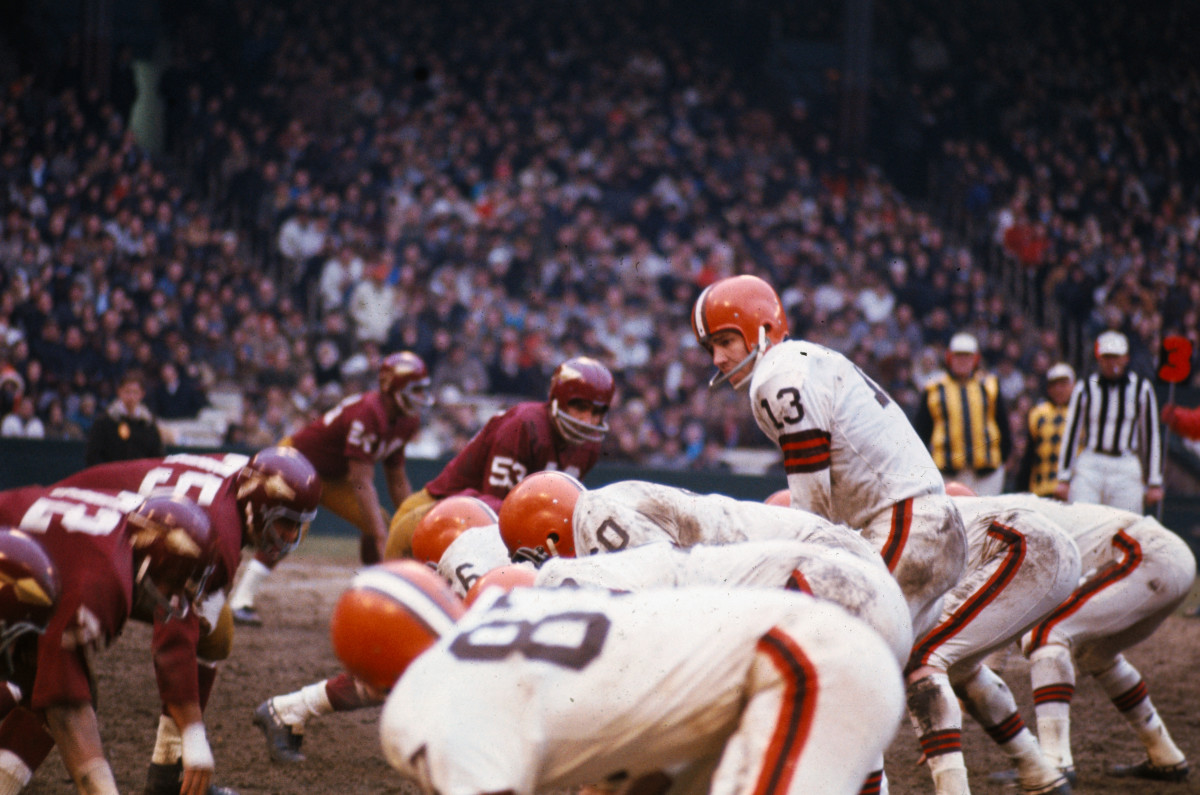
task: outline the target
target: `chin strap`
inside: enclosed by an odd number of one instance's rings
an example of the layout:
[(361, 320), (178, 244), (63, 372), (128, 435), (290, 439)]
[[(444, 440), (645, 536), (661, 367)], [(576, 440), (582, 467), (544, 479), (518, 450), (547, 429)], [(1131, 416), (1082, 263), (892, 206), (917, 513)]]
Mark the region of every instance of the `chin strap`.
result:
[[(710, 390), (714, 389), (727, 382), (734, 376), (749, 366), (752, 370), (761, 354), (766, 352), (770, 345), (766, 335), (766, 326), (760, 326), (758, 343), (749, 351), (747, 356), (735, 367), (726, 373), (719, 372), (710, 379), (708, 386)], [(740, 391), (749, 387), (749, 379), (745, 379), (738, 385), (733, 385), (734, 389)]]

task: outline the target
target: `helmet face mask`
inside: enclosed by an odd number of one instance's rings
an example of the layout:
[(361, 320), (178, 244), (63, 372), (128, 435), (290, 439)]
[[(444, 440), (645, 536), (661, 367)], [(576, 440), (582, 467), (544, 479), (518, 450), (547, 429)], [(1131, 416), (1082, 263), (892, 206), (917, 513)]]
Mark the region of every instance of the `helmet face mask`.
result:
[(0, 527), (0, 677), (9, 679), (27, 662), (32, 665), (36, 655), (36, 639), (43, 632), (52, 615), (61, 594), (61, 586), (58, 570), (40, 545), (23, 532)]
[(299, 451), (289, 447), (270, 447), (256, 453), (236, 476), (236, 496), (246, 535), (256, 549), (272, 563), (280, 560), (296, 547), (304, 537), (308, 526), (315, 517), (321, 494), (321, 482), (310, 462)]
[[(738, 333), (748, 354), (727, 371), (718, 373), (709, 383), (711, 389), (728, 381), (749, 367), (751, 372), (759, 359), (771, 346), (783, 341), (788, 335), (788, 323), (780, 300), (774, 289), (760, 278), (748, 274), (719, 280), (710, 285), (701, 293), (694, 306), (691, 319), (693, 331), (699, 343), (712, 354), (718, 332), (731, 331)], [(735, 388), (743, 388), (749, 384), (749, 378), (745, 376), (735, 383)]]
[(389, 396), (402, 414), (413, 414), (422, 407), (433, 406), (434, 400), (430, 391), (431, 381), (429, 371), (423, 360), (417, 354), (407, 351), (390, 354), (382, 361), (379, 368), (379, 388), (382, 395)]
[[(589, 357), (574, 357), (561, 363), (552, 375), (549, 393), (549, 410), (558, 433), (570, 444), (598, 443), (603, 440), (610, 428), (603, 419), (613, 399), (615, 388), (611, 373), (601, 362)], [(599, 422), (589, 422), (598, 412)]]
[(190, 500), (175, 496), (151, 496), (127, 515), (127, 531), (136, 561), (135, 586), (145, 601), (155, 608), (161, 608), (169, 618), (185, 618), (193, 604), (204, 597), (208, 582), (215, 568), (217, 549), (217, 537), (206, 514)]

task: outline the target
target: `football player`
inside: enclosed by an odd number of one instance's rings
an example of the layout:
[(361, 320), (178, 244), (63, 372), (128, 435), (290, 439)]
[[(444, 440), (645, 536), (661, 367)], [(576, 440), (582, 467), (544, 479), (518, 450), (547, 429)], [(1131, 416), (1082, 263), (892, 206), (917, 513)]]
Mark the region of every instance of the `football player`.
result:
[(1187, 543), (1151, 517), (1096, 504), (1068, 503), (1022, 494), (991, 498), (1008, 506), (1033, 510), (1049, 518), (1071, 534), (1081, 553), (1084, 576), (1075, 591), (1022, 638), (1022, 650), (1029, 659), (1039, 739), (1043, 750), (1052, 763), (1066, 770), (1074, 769), (1070, 743), (1070, 706), (1075, 687), (1074, 663), (1097, 682), (1146, 749), (1147, 758), (1139, 763), (1111, 765), (1106, 771), (1109, 775), (1171, 782), (1185, 780), (1189, 771), (1188, 761), (1172, 739), (1151, 700), (1144, 680), (1121, 652), (1148, 638), (1182, 603), (1196, 578), (1196, 561)]
[[(934, 626), (942, 612), (943, 596), (957, 584), (967, 565), (967, 540), (960, 515), (947, 495), (938, 469), (901, 407), (876, 383), (842, 354), (808, 341), (788, 339), (788, 323), (780, 298), (770, 284), (751, 274), (717, 280), (701, 292), (692, 311), (693, 332), (719, 372), (710, 383), (710, 388), (726, 382), (749, 393), (752, 412), (761, 430), (780, 447), (793, 506), (854, 527), (880, 553), (906, 596), (918, 638)], [(925, 667), (908, 671), (910, 699), (934, 686), (951, 698), (947, 682), (922, 681)]]
[[(330, 713), (352, 711), (381, 704), (385, 694), (367, 686), (346, 671), (311, 684), (289, 693), (269, 698), (256, 708), (252, 721), (264, 733), (270, 758), (279, 763), (301, 762), (306, 759), (301, 750), (307, 723), (313, 719)], [(465, 554), (472, 562), (461, 562), (443, 575), (449, 580), (462, 583), (462, 595), (485, 569), (481, 567), (478, 546), (469, 542), (471, 534), (482, 528), (491, 529), (484, 537), (493, 540), (493, 547), (499, 546), (500, 560), (486, 556), (487, 568), (509, 563), (508, 554), (499, 538), (496, 514), (487, 503), (475, 497), (458, 495), (440, 501), (420, 519), (413, 534), (412, 545), (414, 558), (429, 566), (441, 566), (440, 561), (450, 562)], [(452, 545), (460, 550), (454, 557), (445, 553)]]
[(614, 397), (614, 383), (611, 373), (600, 361), (587, 357), (574, 357), (559, 364), (552, 377), (547, 402), (524, 402), (491, 419), (433, 480), (399, 506), (390, 526), (385, 558), (394, 559), (411, 555), (412, 533), (421, 516), (438, 500), (461, 493), (481, 498), (497, 511), (505, 495), (529, 473), (548, 469), (562, 471), (582, 479), (599, 459), (600, 444), (609, 429), (604, 419)]
[[(429, 371), (424, 361), (414, 353), (406, 351), (389, 354), (379, 365), (377, 389), (345, 398), (338, 405), (279, 444), (296, 448), (312, 463), (322, 482), (321, 505), (356, 527), (361, 534), (360, 558), (365, 565), (380, 562), (388, 527), (374, 482), (376, 462), (382, 461), (389, 497), (396, 507), (410, 496), (411, 487), (405, 468), (405, 447), (420, 427), (419, 409), (432, 405)], [(257, 592), (275, 564), (264, 555), (257, 555), (249, 562), (229, 600), (235, 623), (257, 626), (262, 621), (254, 607)]]
[(941, 613), (941, 597), (958, 581), (966, 564), (966, 539), (960, 516), (947, 496), (937, 467), (902, 409), (890, 396), (845, 356), (812, 342), (788, 339), (788, 322), (776, 290), (757, 276), (741, 275), (716, 281), (701, 293), (692, 312), (693, 331), (719, 371), (709, 385), (713, 387), (726, 382), (749, 393), (752, 412), (761, 430), (780, 447), (793, 505), (857, 529), (879, 551), (906, 595), (917, 634), (926, 631)]
[(189, 772), (180, 751), (181, 729), (201, 716), (216, 676), (216, 663), (229, 657), (235, 625), (225, 597), (240, 562), (243, 546), (255, 550), (256, 557), (278, 562), (299, 544), (316, 513), (321, 493), (321, 483), (310, 462), (294, 448), (270, 447), (249, 458), (239, 454), (183, 454), (107, 464), (86, 469), (55, 485), (106, 490), (122, 489), (147, 495), (165, 493), (189, 497), (206, 513), (216, 533), (219, 546), (218, 562), (209, 585), (209, 597), (194, 611), (180, 620), (154, 621), (153, 654), (158, 687), (164, 704), (146, 787), (146, 795), (176, 795)]
[(617, 595), (602, 589), (488, 589), (467, 613), (443, 580), (414, 561), (393, 561), (361, 572), (336, 606), (330, 628), (335, 650), (348, 669), (380, 690), (392, 688), (381, 719), (382, 748), (389, 763), (425, 790), (454, 795), (507, 792), (518, 795), (603, 782), (616, 783), (667, 768), (681, 779), (711, 780), (709, 791), (718, 795), (818, 792), (828, 795), (853, 795), (894, 734), (902, 708), (903, 686), (898, 665), (878, 634), (837, 606), (783, 590), (691, 588)]
[(969, 557), (966, 573), (944, 599), (943, 611), (936, 625), (916, 639), (906, 670), (910, 682), (908, 696), (910, 716), (939, 795), (956, 795), (969, 791), (961, 741), (962, 717), (960, 702), (1015, 764), (1020, 791), (1033, 795), (1070, 793), (1068, 776), (1044, 759), (1036, 739), (1020, 717), (1014, 698), (1003, 680), (982, 663), (990, 653), (1012, 643), (1063, 600), (1079, 582), (1080, 554), (1067, 533), (1041, 514), (972, 495), (958, 483), (947, 487), (953, 497), (967, 530)]
[[(187, 499), (171, 496), (144, 497), (128, 491), (96, 491), (72, 487), (30, 487), (0, 494), (0, 519), (36, 538), (58, 570), (62, 592), (36, 647), (36, 654), (17, 660), (13, 678), (22, 694), (19, 705), (0, 722), (0, 792), (15, 793), (22, 788), (55, 745), (80, 794), (117, 795), (118, 789), (103, 753), (94, 705), (95, 697), (89, 655), (111, 644), (133, 612), (152, 613), (162, 621), (194, 615), (194, 604), (203, 598), (218, 557), (218, 540), (205, 513)], [(187, 773), (182, 786), (188, 795), (202, 795), (209, 787), (215, 762), (198, 714), (182, 724), (180, 743)]]

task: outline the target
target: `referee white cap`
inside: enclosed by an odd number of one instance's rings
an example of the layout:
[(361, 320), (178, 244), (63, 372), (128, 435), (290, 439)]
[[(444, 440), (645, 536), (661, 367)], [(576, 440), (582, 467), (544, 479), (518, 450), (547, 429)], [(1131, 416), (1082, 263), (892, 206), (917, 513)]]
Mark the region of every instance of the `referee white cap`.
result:
[(1116, 331), (1106, 331), (1098, 336), (1095, 345), (1095, 352), (1096, 356), (1110, 355), (1123, 356), (1128, 355), (1129, 351), (1128, 341), (1124, 334)]

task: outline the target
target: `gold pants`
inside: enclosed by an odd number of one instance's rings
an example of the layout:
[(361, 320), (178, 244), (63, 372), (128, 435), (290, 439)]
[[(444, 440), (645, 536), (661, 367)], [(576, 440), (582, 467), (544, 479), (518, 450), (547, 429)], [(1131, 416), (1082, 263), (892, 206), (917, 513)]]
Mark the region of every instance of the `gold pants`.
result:
[(411, 557), (412, 549), (412, 539), (415, 528), (420, 520), (438, 501), (423, 488), (408, 497), (398, 508), (391, 521), (383, 560)]
[[(332, 480), (321, 478), (322, 490), (320, 505), (357, 528), (364, 535), (370, 533), (370, 526), (361, 508), (353, 486), (347, 478)], [(286, 437), (279, 442), (279, 446), (293, 447), (291, 437)], [(386, 516), (387, 512), (381, 507), (381, 512)]]
[(234, 630), (232, 611), (228, 603), (222, 606), (216, 623), (207, 635), (201, 635), (197, 647), (197, 655), (201, 660), (216, 661), (227, 659), (232, 649)]

